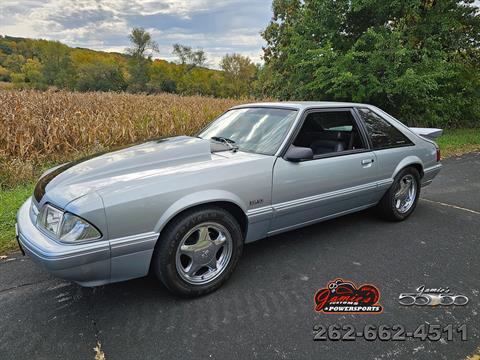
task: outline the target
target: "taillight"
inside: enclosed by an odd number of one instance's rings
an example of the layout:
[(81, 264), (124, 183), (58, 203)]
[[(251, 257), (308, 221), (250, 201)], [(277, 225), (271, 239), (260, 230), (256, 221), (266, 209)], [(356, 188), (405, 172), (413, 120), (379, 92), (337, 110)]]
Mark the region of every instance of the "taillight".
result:
[(436, 150), (436, 160), (438, 163), (441, 159), (441, 154), (440, 149), (437, 145)]

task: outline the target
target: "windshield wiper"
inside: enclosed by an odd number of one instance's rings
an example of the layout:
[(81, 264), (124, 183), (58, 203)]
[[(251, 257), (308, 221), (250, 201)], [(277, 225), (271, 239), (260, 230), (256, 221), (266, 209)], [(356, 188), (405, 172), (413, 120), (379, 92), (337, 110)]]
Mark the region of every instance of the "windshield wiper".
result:
[(215, 136), (210, 138), (212, 140), (226, 144), (232, 151), (236, 152), (239, 148), (235, 141), (231, 139), (225, 137), (221, 137)]

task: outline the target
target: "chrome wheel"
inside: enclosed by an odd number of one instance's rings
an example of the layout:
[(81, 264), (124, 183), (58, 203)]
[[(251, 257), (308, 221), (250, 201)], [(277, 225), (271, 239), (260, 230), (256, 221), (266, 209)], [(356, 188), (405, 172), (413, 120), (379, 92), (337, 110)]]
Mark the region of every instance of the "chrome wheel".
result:
[(177, 249), (176, 256), (176, 269), (181, 278), (190, 284), (201, 285), (207, 284), (216, 278), (225, 270), (229, 263), (232, 256), (233, 242), (230, 233), (225, 227), (217, 223), (210, 222), (200, 224), (191, 229), (182, 239)]
[(413, 205), (415, 201), (417, 193), (417, 184), (415, 178), (411, 174), (407, 174), (400, 179), (399, 184), (395, 193), (394, 198), (394, 204), (398, 212), (403, 214), (409, 211)]

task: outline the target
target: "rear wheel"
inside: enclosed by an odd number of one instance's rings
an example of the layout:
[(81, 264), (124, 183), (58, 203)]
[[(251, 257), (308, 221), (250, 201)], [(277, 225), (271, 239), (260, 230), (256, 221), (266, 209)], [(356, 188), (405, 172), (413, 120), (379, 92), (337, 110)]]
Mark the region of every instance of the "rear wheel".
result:
[(206, 294), (217, 289), (229, 278), (237, 264), (242, 252), (243, 244), (242, 232), (235, 218), (228, 212), (220, 208), (212, 206), (199, 208), (183, 213), (173, 220), (163, 231), (154, 253), (154, 270), (157, 276), (165, 285), (168, 289), (178, 295), (186, 297), (193, 297)]
[(384, 196), (377, 207), (382, 217), (392, 221), (402, 221), (409, 217), (416, 207), (420, 193), (420, 176), (417, 170), (412, 167), (407, 167), (399, 172), (395, 178), (391, 187)]

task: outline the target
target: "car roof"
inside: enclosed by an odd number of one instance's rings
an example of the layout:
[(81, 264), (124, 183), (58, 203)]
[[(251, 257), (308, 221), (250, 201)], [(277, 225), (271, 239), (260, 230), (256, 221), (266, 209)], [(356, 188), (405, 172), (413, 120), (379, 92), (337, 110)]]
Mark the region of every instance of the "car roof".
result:
[(265, 102), (242, 104), (232, 108), (261, 107), (280, 108), (302, 110), (313, 108), (329, 108), (352, 107), (369, 107), (367, 108), (373, 107), (368, 104), (345, 102), (339, 102), (317, 101), (290, 101), (286, 102)]

